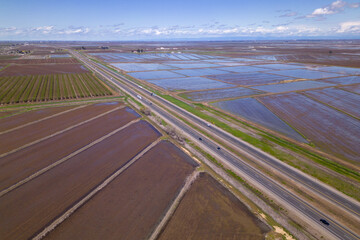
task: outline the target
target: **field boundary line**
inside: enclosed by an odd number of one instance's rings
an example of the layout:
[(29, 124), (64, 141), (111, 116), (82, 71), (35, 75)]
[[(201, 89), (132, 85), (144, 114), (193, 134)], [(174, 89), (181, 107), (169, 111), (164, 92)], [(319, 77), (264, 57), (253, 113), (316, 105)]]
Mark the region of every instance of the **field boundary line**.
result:
[(104, 180), (104, 181), (88, 194), (84, 197), (72, 207), (69, 209), (58, 218), (55, 220), (48, 226), (44, 229), (39, 234), (32, 238), (32, 240), (40, 240), (64, 221), (73, 213), (88, 201), (96, 194), (104, 188), (110, 183), (119, 175), (127, 169), (135, 162), (146, 153), (161, 141), (161, 138), (158, 138), (148, 146), (135, 156), (122, 167), (119, 169), (113, 174)]
[(0, 197), (1, 197), (13, 190), (28, 182), (42, 174), (63, 163), (71, 158), (97, 144), (120, 131), (139, 121), (140, 121), (140, 119), (136, 119), (129, 122), (125, 125), (97, 139), (83, 147), (73, 152), (59, 160), (51, 164), (46, 167), (41, 169), (33, 174), (18, 182), (0, 192)]
[(36, 120), (13, 128), (0, 132), (0, 135), (3, 134), (19, 129), (36, 123), (52, 118), (69, 112), (80, 109), (81, 108), (85, 107), (88, 105), (83, 105), (78, 107), (66, 110), (62, 112), (58, 113), (45, 117), (41, 119)]
[(1, 158), (20, 150), (33, 145), (40, 142), (48, 139), (55, 136), (65, 132), (82, 125), (96, 119), (108, 114), (119, 109), (125, 108), (127, 106), (121, 106), (116, 108), (100, 114), (96, 116), (79, 123), (78, 123), (67, 128), (59, 131), (47, 136), (34, 141), (24, 145), (18, 148), (12, 150), (8, 152), (1, 154), (0, 157)]
[(194, 181), (197, 179), (201, 172), (196, 170), (189, 176), (188, 176), (186, 180), (184, 185), (179, 193), (164, 216), (161, 221), (148, 239), (151, 240), (156, 240), (166, 225), (170, 220), (181, 201), (190, 188)]

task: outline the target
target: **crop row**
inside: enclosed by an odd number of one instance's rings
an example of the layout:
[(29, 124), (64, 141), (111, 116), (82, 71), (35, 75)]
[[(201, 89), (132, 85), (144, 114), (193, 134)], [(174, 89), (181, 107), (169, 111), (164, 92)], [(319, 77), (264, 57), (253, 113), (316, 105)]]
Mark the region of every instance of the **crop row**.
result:
[(91, 97), (96, 97), (100, 96), (111, 95), (112, 93), (101, 81), (90, 73), (83, 73), (81, 74), (59, 74), (45, 75), (31, 76), (33, 75), (26, 76), (22, 76), (0, 77), (0, 103), (5, 104), (25, 102), (45, 101), (54, 100), (69, 99)]

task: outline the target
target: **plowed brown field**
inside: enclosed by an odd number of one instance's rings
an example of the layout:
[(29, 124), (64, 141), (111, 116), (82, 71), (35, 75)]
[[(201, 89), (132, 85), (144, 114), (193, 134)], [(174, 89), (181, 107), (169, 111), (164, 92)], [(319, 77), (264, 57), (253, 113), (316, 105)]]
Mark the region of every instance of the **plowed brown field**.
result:
[(68, 112), (54, 118), (52, 118), (36, 123), (30, 125), (23, 128), (19, 129), (0, 135), (0, 154), (2, 154), (18, 148), (24, 145), (52, 134), (82, 122), (90, 118), (94, 117), (120, 106), (120, 104), (116, 105), (99, 105), (97, 104), (88, 106)]
[(159, 221), (183, 184), (187, 175), (193, 171), (196, 164), (185, 154), (169, 142), (163, 141), (158, 144), (131, 166), (111, 183), (47, 236), (45, 239), (146, 239)]
[(181, 201), (177, 209), (159, 238), (160, 239), (184, 240), (185, 239), (204, 239), (208, 240), (229, 239), (239, 239), (246, 240), (265, 239), (265, 233), (269, 231), (268, 227), (257, 219), (247, 208), (244, 204), (240, 202), (237, 198), (208, 174), (202, 173)]
[[(143, 149), (157, 139), (161, 135), (148, 122), (140, 121), (115, 134), (85, 151), (27, 183), (3, 196), (0, 199), (0, 235), (2, 239), (29, 239), (44, 228), (44, 227), (78, 201), (89, 192)], [(126, 182), (126, 187), (130, 187), (132, 183)], [(148, 173), (148, 167), (143, 170)], [(161, 181), (168, 181), (167, 177)], [(148, 192), (154, 190), (147, 188)], [(127, 195), (131, 200), (132, 196)], [(146, 179), (146, 181), (151, 181), (151, 179)]]
[(64, 107), (54, 107), (37, 110), (35, 110), (20, 114), (1, 119), (0, 120), (0, 132), (14, 128), (28, 123), (34, 121), (39, 120), (46, 117), (74, 108), (74, 106), (66, 106)]
[(129, 122), (139, 117), (123, 108), (110, 113), (87, 123), (64, 133), (24, 149), (2, 158), (0, 158), (0, 191), (7, 188), (55, 162), (63, 158), (77, 150), (89, 144), (99, 138), (123, 126)]
[(30, 65), (13, 65), (8, 67), (1, 71), (0, 72), (0, 77), (3, 76), (15, 76), (36, 75), (54, 74), (67, 73), (84, 73), (89, 72), (83, 65), (79, 64), (42, 64), (32, 65), (28, 64)]

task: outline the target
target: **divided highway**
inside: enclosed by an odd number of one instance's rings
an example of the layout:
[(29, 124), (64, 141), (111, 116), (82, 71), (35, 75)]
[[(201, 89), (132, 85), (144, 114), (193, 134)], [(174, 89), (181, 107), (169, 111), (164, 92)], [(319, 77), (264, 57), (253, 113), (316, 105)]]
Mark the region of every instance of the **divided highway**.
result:
[[(155, 103), (158, 102), (163, 106), (181, 116), (184, 117), (193, 124), (202, 128), (213, 135), (236, 147), (246, 154), (263, 162), (294, 179), (314, 191), (318, 194), (341, 206), (349, 212), (360, 218), (360, 207), (357, 202), (335, 191), (321, 183), (302, 173), (290, 167), (276, 159), (250, 145), (214, 126), (209, 127), (207, 122), (161, 98), (155, 96), (151, 96), (151, 92), (141, 87), (125, 78), (121, 75), (110, 70), (101, 64), (95, 63), (76, 52), (69, 51), (75, 56), (81, 60), (88, 67), (99, 74), (119, 88), (134, 97), (141, 95), (139, 101), (153, 111), (173, 124), (204, 149), (208, 151), (213, 155), (229, 165), (233, 169), (243, 175), (247, 176), (247, 180), (253, 183), (268, 194), (272, 196), (314, 222), (322, 232), (335, 238), (342, 239), (360, 239), (360, 237), (331, 219), (269, 178), (242, 160), (225, 149), (218, 149), (218, 144), (187, 125)], [(324, 225), (319, 219), (326, 219), (331, 225)], [(115, 77), (121, 80), (123, 84), (113, 78)]]

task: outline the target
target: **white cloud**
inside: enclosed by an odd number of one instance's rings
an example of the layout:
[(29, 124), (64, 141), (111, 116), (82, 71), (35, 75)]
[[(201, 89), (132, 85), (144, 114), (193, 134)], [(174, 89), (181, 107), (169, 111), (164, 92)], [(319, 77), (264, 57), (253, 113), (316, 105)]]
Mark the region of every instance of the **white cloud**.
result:
[(344, 11), (346, 7), (353, 8), (358, 8), (360, 5), (359, 3), (348, 3), (344, 1), (340, 0), (338, 0), (331, 3), (331, 4), (324, 7), (315, 9), (312, 13), (306, 16), (308, 18), (320, 17), (320, 18), (325, 16), (326, 15), (330, 15), (339, 13)]
[(339, 33), (347, 33), (356, 34), (360, 34), (360, 21), (354, 21), (352, 22), (345, 22), (341, 23), (337, 31)]

